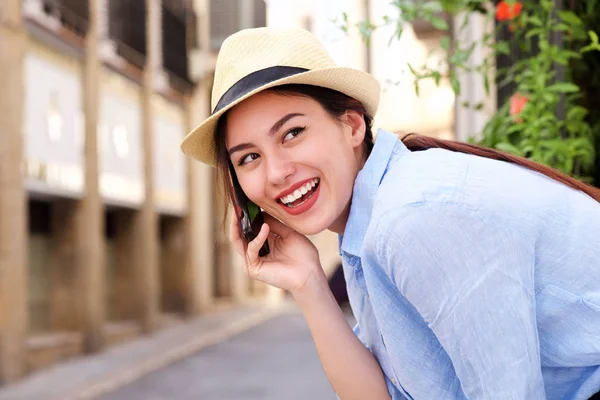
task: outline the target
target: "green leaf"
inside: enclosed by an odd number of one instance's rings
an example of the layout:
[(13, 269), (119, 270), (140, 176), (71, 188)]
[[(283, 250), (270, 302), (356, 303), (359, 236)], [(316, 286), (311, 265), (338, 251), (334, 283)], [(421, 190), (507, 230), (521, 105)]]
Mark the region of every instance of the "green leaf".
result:
[[(396, 26), (396, 30), (395, 35), (397, 40), (400, 40), (401, 37), (403, 32), (403, 24), (400, 22), (398, 22)], [(388, 45), (390, 45), (394, 37), (392, 36)]]
[(562, 82), (564, 83), (557, 83), (547, 87), (547, 90), (550, 91), (560, 93), (570, 93), (577, 92), (580, 90), (578, 86), (574, 84), (570, 83)]
[(438, 71), (432, 71), (431, 75), (434, 79), (437, 87), (439, 85), (441, 78), (441, 73)]
[(398, 1), (398, 0), (394, 2), (403, 12), (412, 13), (416, 12), (416, 4), (412, 1)]
[(462, 2), (458, 2), (455, 0), (441, 0), (440, 2), (443, 8), (443, 10), (449, 13), (454, 14), (460, 11), (462, 11), (461, 10), (463, 6)]
[(464, 31), (464, 30), (468, 24), (470, 19), (468, 13), (464, 13), (462, 22), (459, 29), (461, 32)]
[(432, 14), (442, 12), (443, 8), (442, 4), (437, 1), (430, 1), (423, 4), (422, 5), (422, 10)]
[(451, 43), (450, 37), (448, 36), (443, 36), (440, 40), (440, 45), (443, 50), (448, 51), (450, 47)]
[(567, 31), (571, 28), (569, 26), (563, 23), (561, 23), (554, 25), (552, 28), (552, 30), (557, 32), (560, 31)]
[(568, 24), (575, 25), (583, 25), (583, 22), (574, 12), (570, 11), (558, 11), (558, 14), (561, 19)]
[(454, 93), (455, 91), (456, 96), (459, 96), (461, 92), (461, 86), (459, 80), (455, 77), (457, 76), (451, 76), (451, 83)]
[(462, 49), (457, 49), (454, 53), (450, 58), (450, 63), (454, 65), (461, 66), (463, 66), (468, 59), (469, 59), (474, 48), (474, 43), (473, 45), (469, 47), (470, 48), (464, 50)]
[(568, 59), (573, 58), (581, 58), (581, 55), (577, 52), (569, 50), (560, 50), (557, 55), (557, 56), (562, 58), (563, 57), (568, 60)]
[(573, 106), (568, 109), (566, 116), (566, 120), (572, 121), (573, 120), (577, 120), (581, 121), (582, 120), (586, 117), (589, 112), (585, 107), (579, 106)]
[(554, 0), (542, 0), (541, 2), (542, 8), (546, 11), (550, 11), (553, 9), (554, 5)]
[(529, 22), (536, 26), (541, 27), (543, 26), (543, 24), (539, 17), (535, 16), (532, 16), (528, 18), (528, 20)]
[(484, 87), (487, 95), (488, 94), (490, 93), (490, 89), (489, 78), (487, 74), (484, 74)]
[(595, 51), (600, 51), (600, 46), (596, 44), (591, 44), (587, 46), (586, 46), (581, 49), (581, 53), (585, 53), (587, 52), (597, 50)]
[(546, 91), (542, 94), (542, 100), (547, 103), (551, 104), (556, 102), (557, 100), (557, 94)]
[(495, 47), (497, 53), (508, 55), (510, 54), (510, 47), (507, 41), (499, 41), (494, 45), (494, 49)]
[(524, 155), (526, 155), (529, 153), (533, 152), (535, 148), (534, 147), (532, 144), (528, 144), (522, 143), (522, 149), (521, 149)]
[[(513, 124), (508, 128), (506, 130), (506, 135), (509, 136), (514, 133), (519, 132), (521, 132), (523, 129), (523, 125), (521, 124)], [(514, 121), (512, 117), (508, 117), (510, 121)]]
[(554, 61), (559, 64), (562, 65), (567, 65), (569, 60), (563, 57), (557, 56)]
[(496, 144), (495, 148), (499, 150), (521, 156), (522, 154), (521, 150), (516, 147), (510, 143), (505, 142), (501, 142)]
[(401, 13), (401, 17), (404, 21), (409, 22), (413, 21), (417, 16), (417, 11), (416, 4), (413, 3), (415, 2), (409, 1), (396, 1), (396, 3)]
[[(571, 40), (578, 40), (583, 41), (588, 39), (588, 35), (586, 29), (585, 31), (585, 26), (580, 26), (582, 27), (577, 26), (579, 27), (574, 27), (570, 30)], [(569, 39), (568, 36), (567, 39)]]
[(596, 50), (600, 50), (600, 45), (599, 41), (598, 36), (595, 32), (590, 30), (589, 32), (588, 30), (588, 34), (592, 42), (592, 43), (585, 47), (581, 49), (581, 53), (584, 53), (590, 51)]
[(536, 28), (529, 30), (525, 36), (526, 39), (528, 39), (535, 35), (537, 35), (543, 32), (543, 30), (539, 28)]
[(446, 20), (443, 19), (438, 17), (435, 17), (431, 19), (431, 23), (433, 26), (435, 28), (439, 30), (448, 30), (449, 26)]

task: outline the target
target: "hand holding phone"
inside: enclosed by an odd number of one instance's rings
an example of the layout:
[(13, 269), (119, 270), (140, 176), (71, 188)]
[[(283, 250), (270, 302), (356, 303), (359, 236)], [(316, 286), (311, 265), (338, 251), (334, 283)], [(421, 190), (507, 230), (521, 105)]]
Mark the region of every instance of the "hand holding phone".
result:
[[(321, 287), (327, 282), (327, 278), (321, 266), (320, 259), (317, 248), (306, 236), (296, 231), (279, 220), (265, 212), (261, 212), (260, 208), (249, 200), (242, 190), (230, 164), (236, 218), (231, 219), (229, 238), (236, 252), (244, 258), (246, 271), (249, 277), (289, 292), (294, 296), (309, 293), (312, 286)], [(269, 248), (268, 238), (272, 238), (271, 243), (273, 248)]]
[[(237, 209), (236, 215), (239, 217), (239, 227), (243, 237), (247, 244), (255, 239), (263, 224), (264, 220), (261, 210), (257, 205), (250, 201), (243, 191), (238, 181), (233, 167), (230, 162), (230, 172), (234, 193), (235, 201)], [(269, 245), (266, 239), (259, 252), (259, 256), (264, 257), (270, 253)]]

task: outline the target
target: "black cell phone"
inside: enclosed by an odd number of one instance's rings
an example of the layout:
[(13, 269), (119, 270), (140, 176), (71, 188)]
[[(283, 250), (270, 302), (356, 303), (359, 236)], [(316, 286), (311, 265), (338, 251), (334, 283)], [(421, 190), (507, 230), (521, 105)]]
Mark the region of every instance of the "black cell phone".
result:
[[(239, 225), (242, 236), (247, 244), (255, 239), (263, 224), (264, 220), (261, 209), (254, 203), (250, 201), (243, 191), (237, 179), (233, 166), (230, 163), (230, 172), (234, 193), (235, 201), (239, 209), (239, 214), (236, 212), (239, 217)], [(259, 251), (259, 256), (264, 257), (270, 253), (270, 250), (267, 239)]]

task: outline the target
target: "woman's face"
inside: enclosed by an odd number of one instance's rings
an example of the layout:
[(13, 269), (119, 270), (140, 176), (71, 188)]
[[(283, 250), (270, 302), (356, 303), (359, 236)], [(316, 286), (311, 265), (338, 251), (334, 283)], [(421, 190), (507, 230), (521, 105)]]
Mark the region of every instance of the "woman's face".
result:
[(309, 97), (282, 95), (274, 92), (264, 91), (251, 97), (230, 110), (227, 119), (226, 146), (241, 186), (250, 200), (295, 230), (306, 235), (315, 234), (327, 229), (343, 234), (348, 215), (354, 180), (364, 163), (362, 144), (364, 139), (365, 125), (363, 117), (360, 113), (348, 111), (338, 120), (330, 116), (318, 102)]

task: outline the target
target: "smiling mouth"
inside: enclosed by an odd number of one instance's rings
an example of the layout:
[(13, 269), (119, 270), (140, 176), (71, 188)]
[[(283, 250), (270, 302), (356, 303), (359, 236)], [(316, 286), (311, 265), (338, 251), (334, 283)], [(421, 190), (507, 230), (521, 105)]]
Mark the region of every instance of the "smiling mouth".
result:
[(292, 208), (298, 207), (305, 203), (316, 191), (319, 186), (320, 181), (317, 177), (296, 190), (292, 193), (277, 200), (282, 203), (285, 207)]

